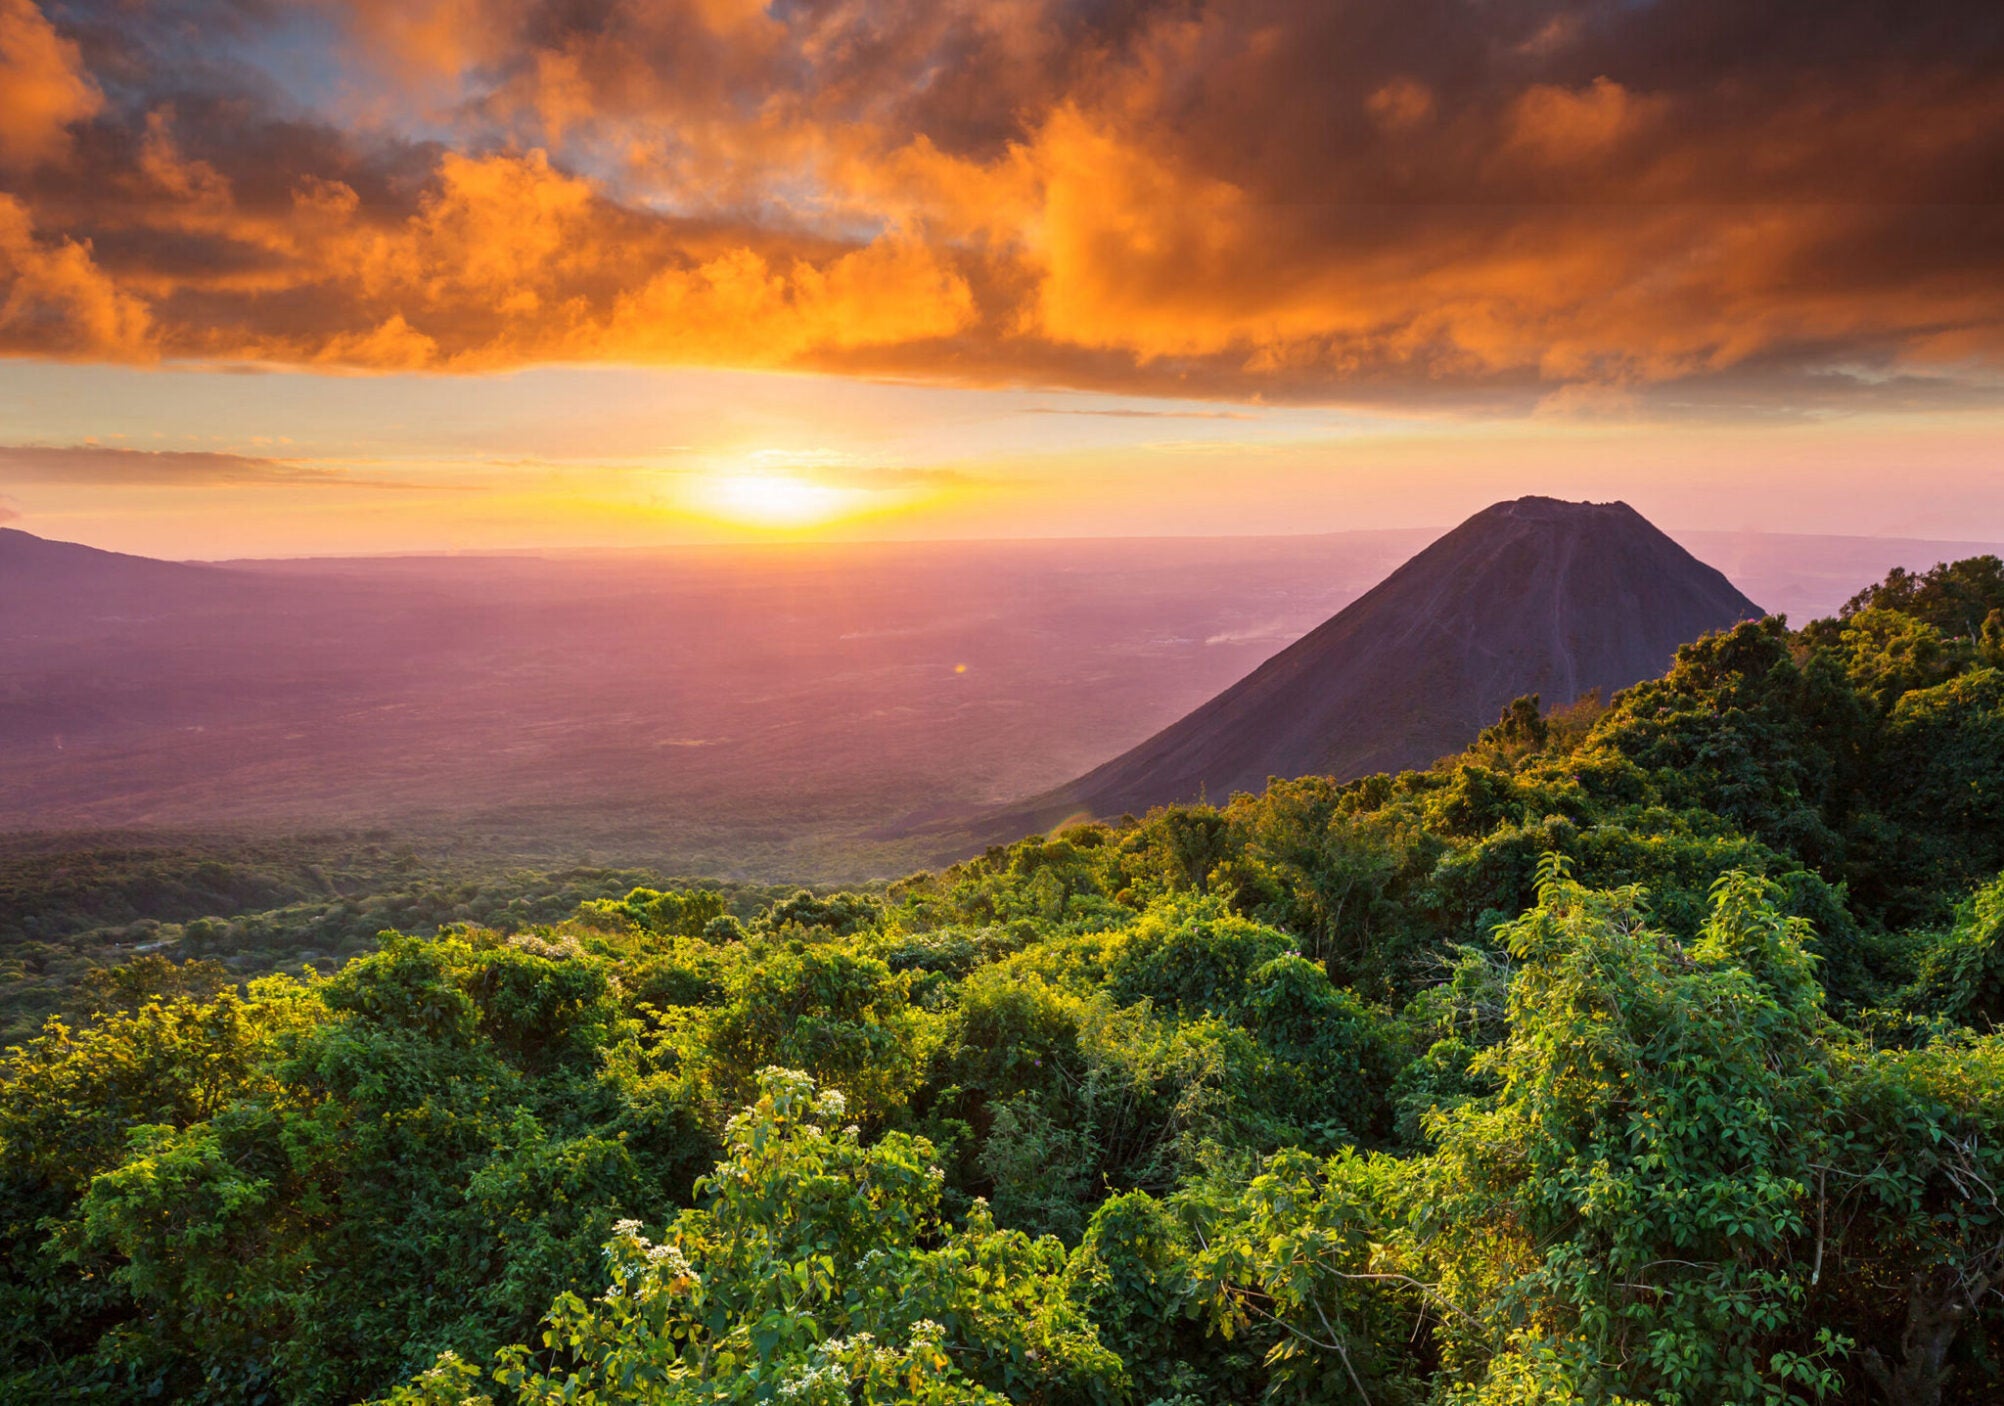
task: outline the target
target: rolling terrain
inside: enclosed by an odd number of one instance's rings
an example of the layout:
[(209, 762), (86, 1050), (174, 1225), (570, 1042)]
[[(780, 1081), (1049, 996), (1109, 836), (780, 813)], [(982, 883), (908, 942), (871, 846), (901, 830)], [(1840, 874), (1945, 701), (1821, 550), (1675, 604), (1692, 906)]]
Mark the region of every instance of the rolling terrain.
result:
[[(852, 872), (860, 831), (933, 796), (989, 804), (1052, 784), (1130, 741), (1136, 718), (1157, 723), (1232, 680), (1390, 569), (1417, 541), (1376, 536), (1277, 544), (1120, 542), (755, 548), (625, 556), (354, 560), (153, 567), (141, 581), (134, 560), (0, 532), (0, 559), (30, 555), (45, 587), (37, 597), (0, 599), (0, 829), (292, 830), (379, 824), (527, 852), (669, 862), (684, 871)], [(872, 873), (904, 862), (878, 844), (867, 858)]]

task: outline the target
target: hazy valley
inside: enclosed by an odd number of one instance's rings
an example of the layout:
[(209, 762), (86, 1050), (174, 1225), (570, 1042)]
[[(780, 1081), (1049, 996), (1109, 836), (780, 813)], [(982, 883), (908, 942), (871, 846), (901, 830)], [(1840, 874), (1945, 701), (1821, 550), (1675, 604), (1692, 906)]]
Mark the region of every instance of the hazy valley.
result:
[[(674, 872), (805, 878), (894, 874), (943, 857), (954, 841), (891, 835), (908, 817), (977, 811), (1025, 798), (1096, 767), (1218, 693), (1357, 598), (1437, 534), (1417, 531), (1272, 538), (770, 546), (627, 554), (306, 560), (185, 566), (114, 557), (0, 531), (0, 829), (266, 832), (358, 827), (548, 861), (648, 862)], [(1696, 533), (1686, 541), (1758, 603), (1801, 620), (1832, 612), (1862, 581), (1978, 551), (1969, 543)]]

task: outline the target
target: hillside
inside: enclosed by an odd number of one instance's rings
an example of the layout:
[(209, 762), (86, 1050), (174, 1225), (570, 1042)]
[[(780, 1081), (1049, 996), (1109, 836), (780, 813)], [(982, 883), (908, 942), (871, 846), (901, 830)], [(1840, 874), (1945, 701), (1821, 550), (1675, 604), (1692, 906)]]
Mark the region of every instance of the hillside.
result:
[(1516, 697), (1537, 693), (1550, 706), (1599, 690), (1605, 696), (1663, 671), (1680, 645), (1763, 612), (1754, 602), (1623, 503), (1592, 504), (1528, 497), (1493, 505), (1443, 536), (1347, 608), (1186, 717), (1089, 773), (983, 824), (996, 838), (1044, 827), (1080, 812), (1106, 817), (1262, 787), (1271, 776), (1329, 775), (1340, 779), (1423, 766), (1466, 745)]
[(107, 613), (157, 615), (234, 600), (249, 601), (258, 595), (258, 584), (227, 570), (211, 566), (162, 561), (43, 538), (17, 529), (0, 528), (0, 638), (6, 638), (32, 625), (73, 629)]

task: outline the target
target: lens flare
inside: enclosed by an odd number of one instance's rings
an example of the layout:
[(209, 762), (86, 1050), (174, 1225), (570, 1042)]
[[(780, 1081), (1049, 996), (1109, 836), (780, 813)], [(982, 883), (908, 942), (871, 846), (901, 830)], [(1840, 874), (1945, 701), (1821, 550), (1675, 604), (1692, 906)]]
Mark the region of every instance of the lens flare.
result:
[(834, 485), (784, 472), (748, 471), (708, 475), (696, 494), (699, 507), (709, 515), (746, 526), (774, 529), (796, 529), (822, 525), (862, 506), (869, 495), (860, 489)]

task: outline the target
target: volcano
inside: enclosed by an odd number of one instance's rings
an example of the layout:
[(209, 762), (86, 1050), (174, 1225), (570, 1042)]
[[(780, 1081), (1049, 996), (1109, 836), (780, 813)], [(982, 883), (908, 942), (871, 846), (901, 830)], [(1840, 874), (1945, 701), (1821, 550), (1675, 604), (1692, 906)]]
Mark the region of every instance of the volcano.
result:
[(978, 829), (991, 837), (1040, 831), (1078, 814), (1106, 817), (1263, 788), (1269, 778), (1326, 775), (1341, 779), (1426, 766), (1468, 745), (1515, 698), (1536, 693), (1549, 705), (1567, 703), (1597, 688), (1606, 696), (1665, 671), (1680, 645), (1764, 613), (1718, 571), (1695, 558), (1625, 503), (1581, 503), (1530, 496), (1488, 507), (1433, 543), (1361, 598), (1182, 719), (1082, 777), (985, 819)]

